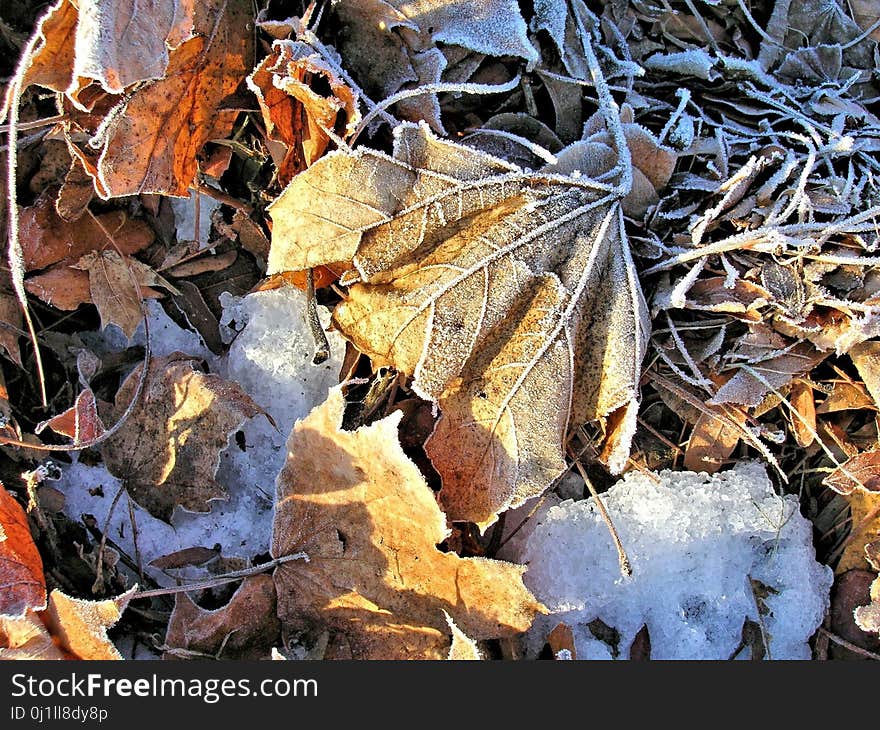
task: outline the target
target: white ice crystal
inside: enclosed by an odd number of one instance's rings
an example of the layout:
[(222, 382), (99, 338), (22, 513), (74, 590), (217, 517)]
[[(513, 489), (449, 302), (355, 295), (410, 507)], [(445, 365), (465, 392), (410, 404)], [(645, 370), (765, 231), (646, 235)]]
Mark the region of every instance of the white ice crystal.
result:
[[(632, 473), (602, 496), (631, 562), (634, 575), (626, 579), (621, 575), (617, 554), (593, 501), (567, 501), (548, 510), (530, 536), (519, 558), (529, 566), (524, 581), (554, 614), (541, 618), (532, 629), (531, 640), (542, 643), (547, 631), (561, 620), (572, 626), (580, 658), (602, 655), (587, 625), (597, 618), (620, 633), (619, 656), (626, 657), (636, 633), (647, 623), (653, 659), (728, 659), (740, 645), (745, 619), (762, 625), (768, 638), (770, 658), (810, 658), (808, 639), (823, 620), (833, 576), (829, 568), (816, 563), (810, 523), (799, 514), (797, 498), (777, 496), (762, 465), (746, 462), (715, 476), (690, 472), (661, 472), (655, 481), (648, 475)], [(769, 596), (753, 589), (756, 580), (770, 589)], [(765, 604), (768, 611), (759, 617), (758, 602)]]

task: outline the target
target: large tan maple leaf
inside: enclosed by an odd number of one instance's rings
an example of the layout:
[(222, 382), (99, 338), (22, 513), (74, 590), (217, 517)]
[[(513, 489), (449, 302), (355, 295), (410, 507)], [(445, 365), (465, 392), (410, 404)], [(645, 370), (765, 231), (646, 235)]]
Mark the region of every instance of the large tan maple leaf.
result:
[(544, 491), (564, 469), (564, 441), (569, 424), (609, 417), (612, 434), (604, 454), (613, 471), (621, 469), (628, 455), (636, 417), (640, 369), (648, 330), (646, 310), (623, 225), (621, 203), (630, 186), (595, 180), (632, 176), (622, 132), (616, 134), (617, 151), (604, 171), (597, 157), (609, 158), (610, 147), (576, 143), (559, 154), (557, 165), (534, 173), (469, 147), (436, 138), (425, 125), (399, 125), (392, 157), (369, 149), (332, 153), (295, 178), (270, 208), (274, 224), (269, 274), (348, 260), (355, 266), (341, 281), (350, 285), (347, 299), (336, 308), (333, 321), (377, 365), (391, 365), (412, 376), (415, 391), (439, 404), (442, 415), (425, 448), (443, 480), (441, 503), (451, 519), (472, 521), (484, 528), (496, 520), (498, 513)]
[(444, 659), (450, 646), (448, 616), (473, 640), (514, 636), (526, 630), (542, 607), (522, 583), (523, 566), (481, 558), (463, 558), (437, 548), (449, 535), (445, 517), (416, 465), (406, 457), (398, 440), (399, 412), (351, 432), (341, 427), (345, 402), (340, 387), (331, 390), (326, 401), (295, 425), (289, 439), (287, 460), (277, 480), (277, 496), (271, 552), (275, 558), (303, 553), (306, 558), (284, 563), (274, 573), (279, 616), (289, 630), (329, 632), (328, 657), (372, 659)]

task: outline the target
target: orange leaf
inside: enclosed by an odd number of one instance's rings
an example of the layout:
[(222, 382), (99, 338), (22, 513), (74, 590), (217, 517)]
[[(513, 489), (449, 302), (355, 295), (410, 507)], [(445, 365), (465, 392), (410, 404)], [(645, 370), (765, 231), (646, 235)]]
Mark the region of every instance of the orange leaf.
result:
[(797, 380), (792, 383), (790, 394), (791, 405), (800, 417), (792, 413), (789, 417), (793, 434), (797, 443), (800, 447), (805, 448), (813, 442), (816, 431), (816, 408), (812, 388), (802, 380)]
[(88, 272), (73, 268), (64, 263), (60, 263), (51, 267), (44, 272), (28, 278), (25, 282), (26, 290), (38, 297), (48, 304), (64, 311), (73, 311), (83, 304), (91, 302), (91, 297)]
[(718, 472), (724, 462), (733, 452), (742, 437), (747, 415), (737, 408), (729, 407), (722, 411), (717, 408), (710, 408), (715, 414), (701, 413), (695, 424), (686, 447), (683, 465), (685, 469), (712, 474)]
[[(355, 94), (306, 44), (282, 40), (273, 42), (271, 55), (265, 58), (248, 78), (248, 86), (257, 96), (269, 140), (276, 143), (280, 148), (269, 146), (278, 167), (278, 177), (281, 183), (287, 185), (294, 175), (314, 163), (327, 149), (330, 139), (326, 131), (337, 129), (339, 119), (346, 135), (352, 133), (360, 120)], [(317, 92), (319, 86), (329, 87), (329, 94)]]
[(835, 470), (823, 480), (824, 484), (840, 494), (849, 495), (856, 489), (861, 489), (874, 492), (880, 492), (880, 450), (874, 450), (855, 455)]
[[(256, 286), (254, 291), (274, 290), (290, 284), (303, 291), (307, 290), (307, 271), (296, 271), (292, 272), (281, 272), (269, 276)], [(334, 265), (326, 266), (322, 265), (313, 268), (314, 286), (316, 290), (327, 287), (336, 282), (341, 274), (349, 266), (343, 265)]]
[(40, 610), (46, 606), (46, 588), (41, 557), (32, 538), (24, 510), (6, 489), (0, 483), (0, 616), (11, 618), (21, 618), (30, 610)]
[[(97, 156), (91, 155), (96, 188), (102, 198), (144, 193), (156, 193), (185, 197), (197, 171), (197, 155), (207, 141), (226, 137), (232, 129), (238, 111), (222, 109), (222, 105), (245, 77), (253, 55), (252, 8), (247, 0), (206, 0), (195, 5), (193, 35), (172, 51), (164, 77), (142, 84), (108, 113), (102, 136), (103, 145)], [(88, 156), (88, 150), (80, 148)]]
[[(131, 219), (124, 211), (115, 211), (96, 216), (96, 220), (89, 216), (75, 222), (68, 222), (59, 217), (55, 209), (54, 195), (42, 194), (33, 205), (23, 209), (20, 218), (20, 233), (25, 267), (27, 271), (42, 269), (67, 259), (74, 260), (92, 251), (113, 248), (113, 242), (123, 254), (134, 255), (152, 244), (155, 236), (148, 224), (141, 220)], [(109, 241), (103, 228), (112, 235), (114, 242)]]
[(74, 405), (62, 413), (37, 425), (35, 431), (38, 435), (47, 427), (60, 434), (72, 439), (76, 443), (80, 443), (98, 438), (103, 434), (105, 430), (97, 411), (97, 406), (94, 394), (88, 387), (78, 395)]

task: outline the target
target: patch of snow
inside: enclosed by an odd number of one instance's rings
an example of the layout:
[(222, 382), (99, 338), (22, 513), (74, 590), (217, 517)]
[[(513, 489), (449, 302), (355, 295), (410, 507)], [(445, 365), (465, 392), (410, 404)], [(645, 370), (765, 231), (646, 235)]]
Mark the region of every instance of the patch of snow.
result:
[(196, 231), (196, 195), (195, 191), (190, 191), (188, 198), (170, 198), (171, 205), (175, 217), (177, 241), (188, 241), (195, 240), (196, 233), (200, 248), (206, 248), (209, 241), (211, 225), (211, 218), (213, 213), (221, 204), (213, 198), (204, 194), (198, 194), (199, 210), (198, 231)]
[[(739, 646), (745, 619), (762, 624), (768, 633), (770, 656), (775, 659), (802, 659), (811, 656), (807, 641), (821, 622), (828, 604), (833, 572), (815, 561), (811, 524), (801, 516), (795, 496), (777, 496), (763, 466), (747, 461), (726, 472), (711, 476), (689, 472), (660, 472), (659, 483), (640, 473), (629, 474), (602, 497), (632, 564), (633, 576), (621, 577), (616, 551), (592, 499), (565, 502), (548, 510), (517, 557), (529, 566), (524, 581), (553, 614), (540, 618), (530, 632), (531, 652), (539, 650), (548, 631), (562, 620), (572, 627), (579, 657), (595, 656), (597, 648), (586, 625), (597, 618), (620, 632), (619, 656), (627, 656), (636, 633), (647, 623), (653, 659), (727, 659)], [(770, 611), (760, 617), (750, 578), (769, 587), (770, 595), (762, 599)]]
[[(306, 294), (293, 286), (275, 290), (252, 293), (243, 298), (224, 299), (224, 315), (221, 321), (227, 326), (234, 320), (238, 328), (244, 326), (230, 347), (223, 376), (240, 384), (253, 400), (270, 414), (277, 425), (277, 430), (263, 418), (252, 419), (242, 429), (245, 441), (244, 451), (234, 445), (222, 454), (218, 478), (221, 483), (239, 483), (255, 485), (270, 495), (274, 495), (274, 482), (286, 458), (285, 442), (295, 421), (306, 416), (313, 407), (325, 400), (329, 388), (337, 384), (345, 349), (344, 340), (337, 332), (327, 332), (331, 354), (329, 359), (319, 365), (312, 364), (315, 345), (305, 317)], [(329, 311), (319, 306), (319, 316), (324, 329), (329, 325)]]
[[(63, 475), (57, 487), (65, 494), (65, 513), (72, 519), (80, 521), (85, 513), (96, 517), (98, 527), (112, 543), (143, 567), (145, 573), (162, 585), (174, 585), (173, 578), (148, 565), (153, 559), (184, 549), (198, 546), (210, 548), (219, 542), (224, 556), (251, 557), (267, 550), (272, 511), (272, 497), (239, 485), (228, 484), (230, 500), (212, 500), (210, 513), (189, 513), (179, 508), (174, 511), (170, 524), (156, 518), (122, 493), (114, 508), (113, 504), (122, 483), (109, 473), (103, 465), (91, 466), (75, 462), (62, 468)], [(181, 576), (196, 577), (203, 575), (201, 570), (187, 569), (176, 574)]]
[[(151, 354), (156, 358), (179, 352), (203, 359), (209, 363), (212, 371), (216, 371), (220, 364), (217, 356), (212, 353), (198, 333), (192, 329), (181, 328), (174, 320), (170, 318), (159, 301), (154, 299), (145, 300), (150, 332)], [(99, 357), (118, 352), (135, 345), (144, 345), (146, 341), (144, 324), (141, 320), (130, 341), (118, 326), (111, 324), (99, 331), (85, 331), (79, 334), (81, 339)]]
[[(221, 545), (223, 556), (250, 558), (268, 550), (273, 515), (274, 483), (286, 457), (285, 442), (294, 422), (326, 398), (328, 389), (336, 384), (344, 351), (344, 340), (336, 333), (328, 333), (332, 357), (320, 365), (313, 365), (314, 344), (305, 318), (306, 294), (291, 287), (272, 291), (254, 293), (242, 298), (225, 298), (240, 330), (225, 360), (216, 361), (197, 334), (180, 329), (155, 302), (150, 302), (151, 339), (157, 356), (178, 350), (207, 358), (222, 376), (237, 381), (250, 396), (271, 415), (278, 427), (273, 427), (264, 416), (251, 419), (242, 427), (243, 443), (232, 434), (228, 448), (221, 454), (216, 479), (229, 491), (229, 500), (212, 500), (210, 513), (194, 513), (176, 509), (169, 524), (158, 519), (132, 502), (132, 511), (138, 534), (136, 550), (127, 496), (123, 495), (110, 515), (112, 502), (122, 484), (102, 466), (89, 466), (76, 462), (63, 468), (64, 475), (59, 487), (66, 495), (65, 513), (77, 521), (86, 513), (94, 515), (101, 530), (108, 524), (107, 536), (134, 560), (138, 556), (147, 573), (161, 585), (173, 584), (173, 579), (156, 569), (145, 567), (153, 559), (188, 547)], [(322, 325), (329, 325), (329, 313), (321, 308)], [(196, 577), (203, 571), (190, 569), (180, 575)], [(227, 326), (232, 322), (224, 315)]]
[[(179, 352), (206, 360), (210, 365), (213, 372), (218, 365), (218, 359), (206, 345), (200, 334), (192, 329), (184, 329), (168, 316), (159, 301), (150, 299), (146, 301), (150, 334), (151, 353), (155, 357), (161, 357), (169, 355), (175, 352)], [(128, 345), (144, 345), (146, 341), (145, 329), (142, 321)]]

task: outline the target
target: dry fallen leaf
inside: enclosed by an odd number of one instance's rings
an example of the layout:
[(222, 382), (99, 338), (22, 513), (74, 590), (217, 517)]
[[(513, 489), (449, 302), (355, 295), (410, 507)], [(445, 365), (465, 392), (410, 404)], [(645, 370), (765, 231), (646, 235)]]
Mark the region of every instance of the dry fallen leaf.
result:
[[(132, 219), (121, 210), (101, 214), (94, 217), (88, 216), (76, 222), (68, 222), (59, 217), (55, 209), (55, 195), (43, 194), (30, 206), (21, 210), (19, 231), (26, 272), (44, 269), (62, 261), (74, 261), (91, 252), (107, 249), (118, 250), (127, 255), (133, 255), (148, 247), (156, 236), (144, 220)], [(107, 236), (108, 232), (112, 238), (112, 243)]]
[(189, 0), (160, 0), (145, 7), (132, 0), (108, 3), (97, 0), (61, 0), (54, 5), (37, 31), (40, 39), (25, 78), (25, 85), (37, 84), (68, 95), (76, 101), (79, 91), (95, 80), (107, 93), (120, 94), (133, 84), (163, 77), (168, 65), (170, 51), (192, 36), (194, 3)]
[[(642, 218), (649, 207), (658, 203), (660, 199), (659, 193), (669, 181), (677, 161), (677, 155), (673, 150), (661, 144), (649, 130), (633, 122), (633, 109), (625, 104), (621, 110), (621, 117), (623, 134), (632, 158), (633, 170), (633, 182), (631, 191), (623, 198), (622, 205), (624, 213), (635, 218)], [(596, 177), (615, 165), (616, 157), (610, 132), (604, 128), (604, 118), (602, 112), (598, 112), (585, 122), (582, 141), (575, 143), (558, 156), (559, 162), (556, 169), (560, 171), (571, 172), (575, 169), (588, 177)]]
[(246, 0), (208, 0), (194, 5), (192, 36), (172, 52), (164, 77), (145, 83), (109, 113), (109, 122), (101, 131), (101, 150), (92, 167), (97, 191), (103, 198), (152, 192), (185, 197), (197, 171), (197, 154), (208, 140), (226, 137), (232, 128), (237, 111), (221, 109), (224, 99), (232, 94), (249, 71), (253, 55), (253, 31), (248, 28), (252, 18), (251, 3)]
[(167, 281), (148, 266), (131, 257), (124, 257), (114, 250), (88, 253), (79, 259), (71, 268), (88, 272), (90, 298), (100, 313), (102, 329), (111, 323), (117, 325), (130, 340), (144, 316), (142, 298), (157, 298), (163, 296), (151, 286), (159, 285), (173, 292), (178, 293)]
[(177, 594), (174, 608), (168, 625), (165, 642), (169, 655), (180, 658), (205, 655), (219, 659), (263, 659), (268, 657), (273, 646), (277, 643), (280, 627), (276, 612), (275, 585), (270, 575), (256, 575), (245, 580), (225, 606), (212, 610), (202, 609), (185, 593)]
[(816, 412), (815, 401), (812, 387), (803, 380), (797, 380), (792, 383), (789, 397), (791, 405), (796, 413), (789, 414), (791, 429), (797, 444), (802, 448), (806, 448), (813, 442), (816, 432)]
[(840, 494), (849, 495), (856, 490), (862, 490), (872, 492), (880, 492), (880, 451), (875, 450), (855, 455), (849, 459), (824, 479), (823, 483)]
[[(237, 384), (199, 370), (197, 361), (178, 353), (152, 360), (142, 395), (135, 409), (119, 431), (101, 447), (107, 469), (123, 481), (131, 497), (155, 516), (168, 521), (176, 504), (190, 511), (209, 511), (209, 500), (225, 498), (225, 490), (214, 478), (219, 462), (220, 452), (227, 447), (228, 437), (247, 419), (263, 412)], [(128, 377), (119, 389), (111, 421), (115, 422), (129, 404), (140, 377), (142, 365)]]
[[(515, 0), (347, 0), (333, 5), (340, 22), (340, 33), (337, 44), (348, 68), (369, 96), (378, 100), (388, 98), (405, 87), (423, 86), (439, 82), (448, 64), (447, 56), (436, 46), (437, 42), (487, 55), (520, 57), (532, 64), (538, 60), (538, 54), (528, 37), (526, 24)], [(437, 132), (442, 132), (439, 104), (432, 93), (399, 102), (395, 107), (399, 117), (413, 121), (426, 120)]]
[(847, 542), (836, 571), (839, 575), (853, 568), (866, 569), (866, 546), (880, 539), (880, 451), (875, 450), (858, 454), (849, 459), (831, 473), (822, 483), (839, 493), (847, 496), (851, 511), (851, 528), (853, 532)]
[(731, 455), (743, 436), (747, 417), (743, 410), (735, 407), (707, 407), (707, 411), (700, 414), (691, 432), (685, 451), (683, 468), (693, 471), (711, 473), (717, 473)]
[(851, 512), (851, 528), (853, 533), (847, 542), (836, 569), (838, 574), (853, 568), (862, 569), (866, 568), (866, 547), (880, 539), (880, 493), (857, 489), (847, 496)]
[(733, 377), (720, 387), (708, 403), (714, 405), (729, 403), (748, 406), (758, 406), (768, 393), (778, 390), (789, 383), (797, 376), (807, 373), (828, 356), (828, 353), (820, 352), (808, 342), (799, 342), (777, 352), (770, 352), (765, 359), (740, 365)]
[(869, 37), (876, 41), (880, 42), (880, 29), (875, 25), (880, 18), (880, 3), (876, 0), (846, 0), (852, 12), (852, 16), (855, 21), (862, 30), (866, 31), (873, 26), (872, 30)]
[(341, 425), (345, 402), (340, 388), (331, 389), (328, 399), (295, 425), (288, 442), (288, 459), (277, 480), (277, 497), (271, 553), (275, 557), (305, 553), (308, 559), (288, 562), (274, 570), (279, 616), (288, 629), (331, 632), (330, 657), (445, 659), (450, 644), (444, 611), (474, 640), (512, 636), (527, 629), (541, 607), (522, 583), (523, 566), (480, 558), (463, 558), (437, 549), (449, 534), (445, 518), (420, 472), (401, 450), (397, 434), (400, 412), (354, 431), (343, 431)]
[(105, 3), (94, 0), (60, 0), (38, 30), (41, 39), (25, 79), (25, 86), (36, 83), (62, 93), (75, 109), (90, 113), (104, 96), (103, 105), (112, 104), (88, 131), (92, 136), (87, 145), (76, 145), (74, 133), (68, 139), (71, 151), (93, 179), (98, 194), (104, 198), (152, 192), (185, 197), (197, 171), (197, 154), (208, 140), (225, 137), (231, 130), (237, 112), (221, 108), (247, 74), (253, 61), (252, 7), (246, 0), (209, 0), (197, 3), (166, 0), (144, 6), (135, 2)]
[(295, 178), (270, 208), (274, 223), (269, 274), (353, 259), (355, 269), (340, 281), (353, 285), (333, 315), (336, 326), (378, 365), (391, 365), (412, 376), (416, 393), (439, 403), (443, 415), (425, 448), (444, 481), (440, 499), (452, 521), (470, 520), (486, 528), (498, 513), (544, 491), (565, 467), (562, 444), (567, 426), (623, 412), (623, 427), (615, 431), (620, 446), (607, 459), (615, 472), (624, 466), (635, 426), (637, 387), (648, 327), (645, 306), (624, 231), (618, 189), (586, 178), (549, 172), (531, 173), (489, 155), (434, 137), (425, 125), (403, 125), (397, 128), (394, 157), (362, 148), (353, 154), (333, 152)]
[(481, 661), (483, 658), (476, 643), (457, 627), (450, 615), (444, 611), (448, 626), (452, 633), (452, 639), (447, 659), (451, 661), (474, 660)]
[(46, 586), (42, 560), (32, 537), (25, 512), (9, 492), (0, 483), (0, 616), (11, 619), (21, 619), (28, 611), (44, 609), (46, 603)]
[[(248, 85), (257, 97), (270, 142), (269, 147), (277, 166), (277, 177), (285, 185), (297, 174), (320, 158), (327, 149), (330, 139), (325, 130), (338, 131), (345, 137), (354, 132), (360, 120), (356, 95), (312, 49), (303, 43), (287, 41), (274, 41), (270, 55), (265, 58), (247, 79)], [(321, 85), (329, 88), (329, 95), (319, 93), (316, 89)], [(272, 141), (281, 147), (277, 152)]]
[(47, 427), (60, 434), (72, 439), (75, 444), (96, 439), (103, 435), (105, 429), (98, 414), (96, 398), (90, 388), (85, 388), (77, 397), (73, 406), (60, 414), (39, 424), (35, 428), (35, 433), (39, 434)]
[(92, 299), (88, 272), (72, 268), (65, 263), (61, 263), (53, 266), (41, 273), (30, 277), (25, 282), (26, 290), (52, 306), (65, 311), (73, 311), (83, 304), (90, 303)]
[(0, 660), (7, 659), (28, 660), (39, 659), (48, 660), (71, 659), (94, 660), (121, 660), (121, 655), (107, 635), (107, 629), (116, 624), (137, 589), (137, 585), (127, 592), (113, 599), (94, 601), (70, 597), (59, 590), (53, 590), (49, 596), (46, 609), (38, 612), (30, 611), (25, 617), (18, 619), (0, 618)]
[(880, 408), (880, 341), (866, 341), (853, 346), (847, 353), (853, 361), (864, 384), (874, 401), (876, 407)]

